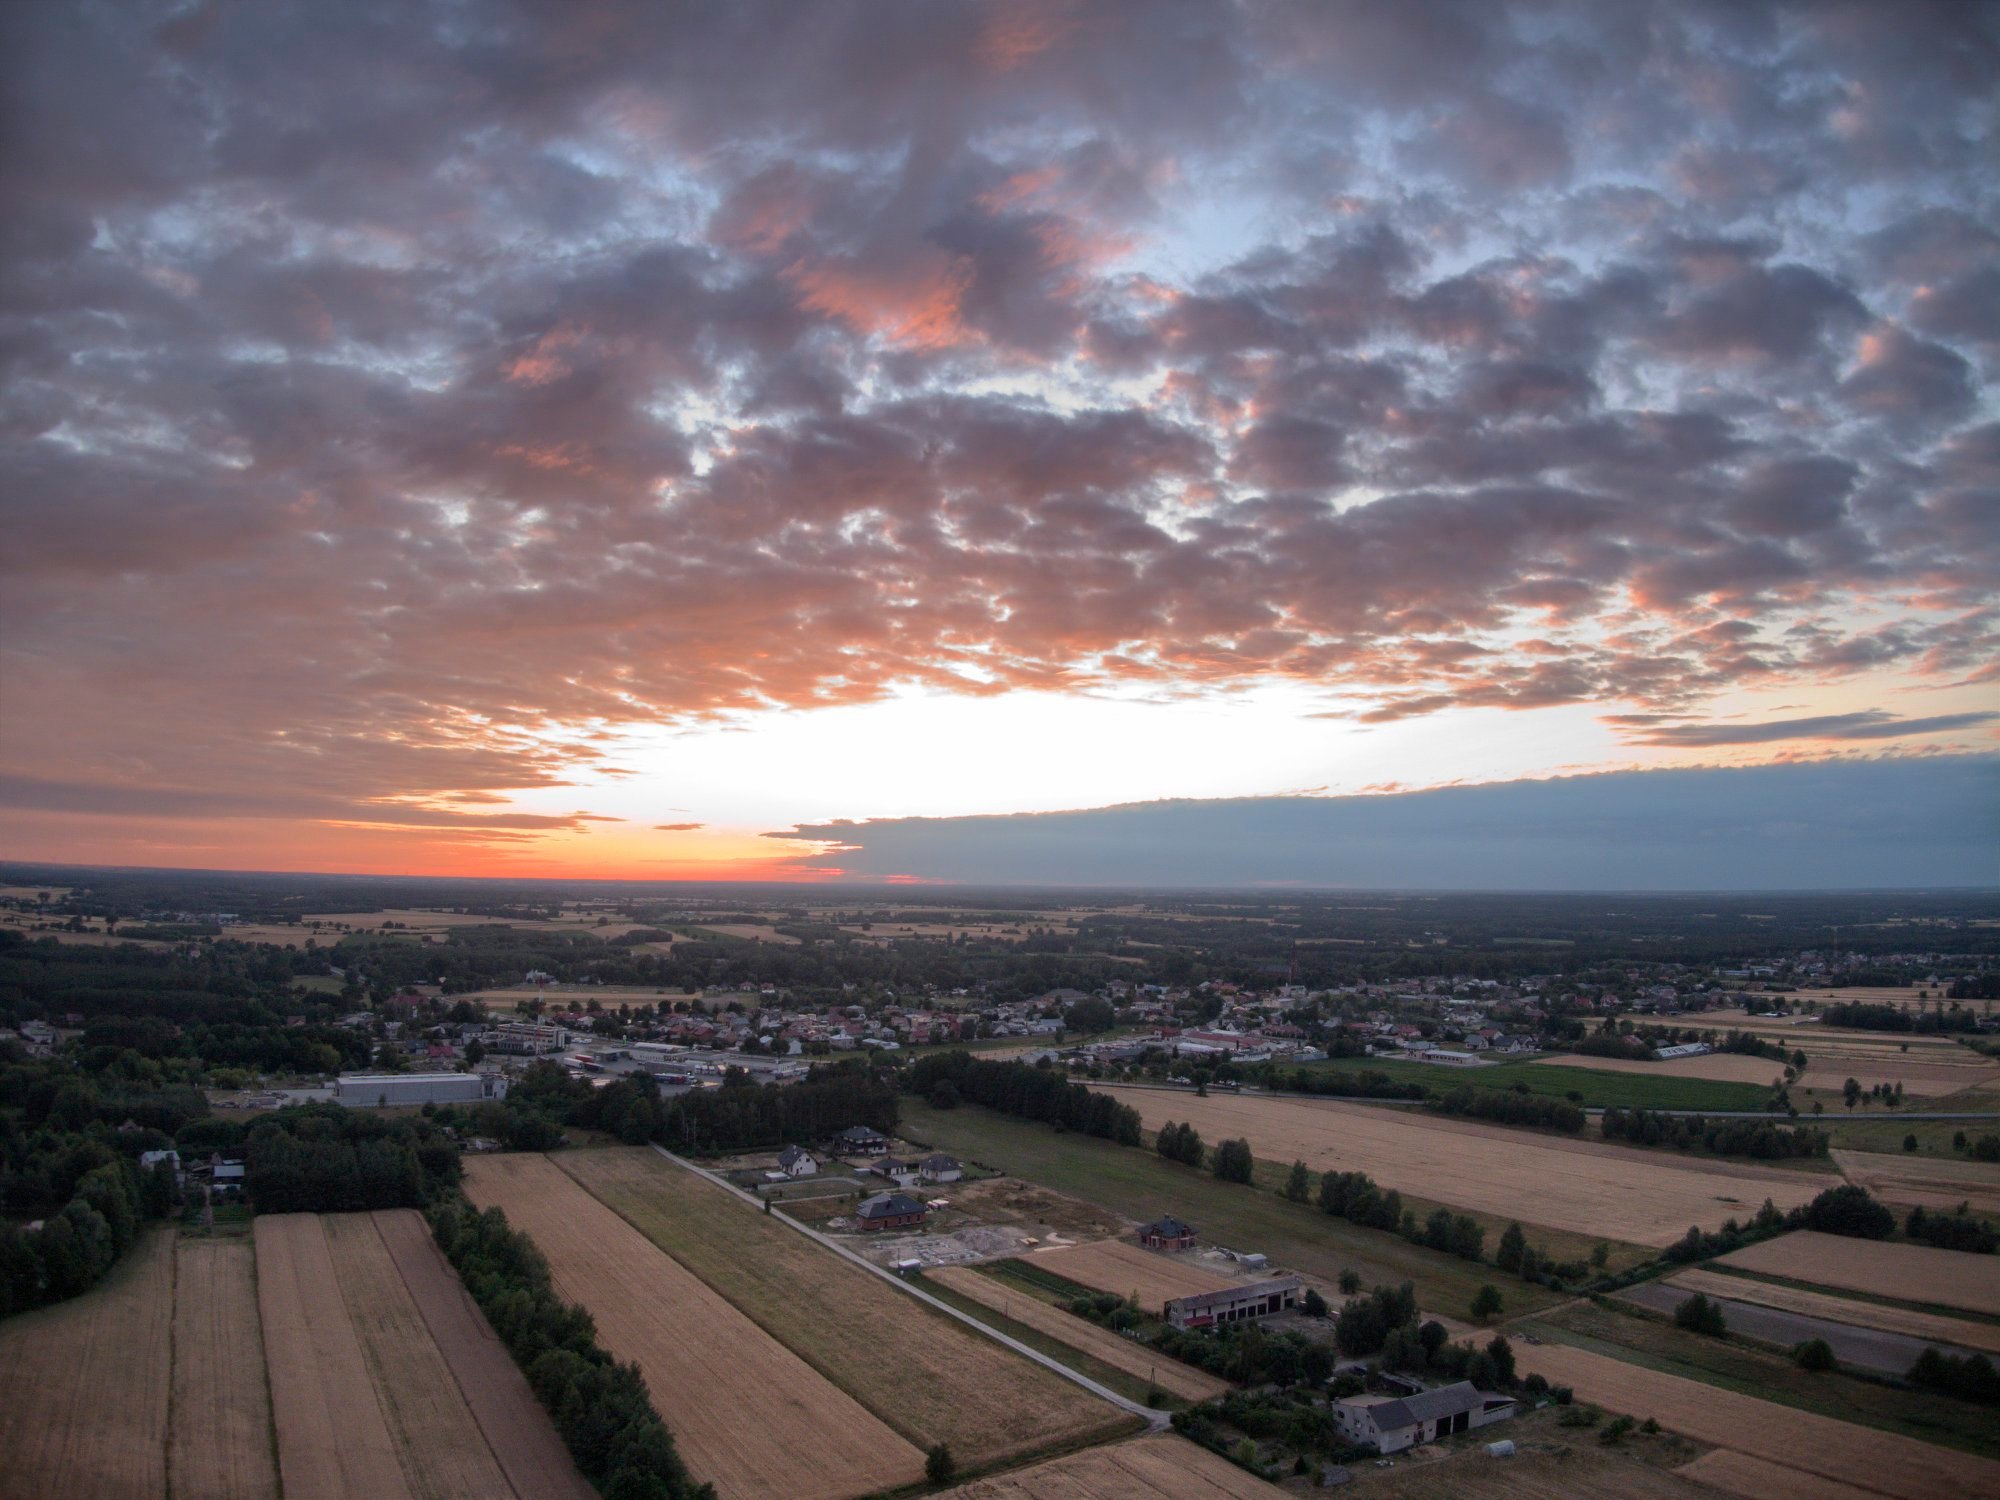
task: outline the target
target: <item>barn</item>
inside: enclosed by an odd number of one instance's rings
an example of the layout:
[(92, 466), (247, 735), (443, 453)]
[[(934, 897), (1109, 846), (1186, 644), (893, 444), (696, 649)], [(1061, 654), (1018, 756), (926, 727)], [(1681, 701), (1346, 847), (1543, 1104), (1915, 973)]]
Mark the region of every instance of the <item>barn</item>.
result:
[(1399, 1397), (1359, 1396), (1335, 1402), (1333, 1412), (1338, 1428), (1349, 1440), (1387, 1454), (1509, 1418), (1516, 1412), (1513, 1398), (1481, 1392), (1469, 1382), (1463, 1382)]
[(508, 1085), (505, 1076), (487, 1074), (447, 1073), (341, 1074), (336, 1082), (335, 1102), (348, 1107), (370, 1107), (479, 1102), (504, 1098)]

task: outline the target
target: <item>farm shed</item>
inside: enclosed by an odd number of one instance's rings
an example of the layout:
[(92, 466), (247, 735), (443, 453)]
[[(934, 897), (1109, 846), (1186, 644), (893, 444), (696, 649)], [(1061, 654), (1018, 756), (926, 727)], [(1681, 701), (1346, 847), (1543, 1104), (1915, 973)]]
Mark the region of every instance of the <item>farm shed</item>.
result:
[(500, 1075), (456, 1073), (412, 1074), (342, 1074), (337, 1081), (334, 1101), (347, 1107), (369, 1107), (474, 1102), (504, 1098), (508, 1081)]
[(1515, 1404), (1513, 1398), (1481, 1392), (1469, 1382), (1463, 1382), (1399, 1397), (1363, 1396), (1337, 1401), (1332, 1408), (1336, 1423), (1343, 1435), (1382, 1454), (1398, 1452), (1438, 1438), (1480, 1427), (1514, 1416)]
[(1292, 1276), (1249, 1283), (1241, 1286), (1171, 1299), (1165, 1305), (1165, 1313), (1170, 1325), (1180, 1329), (1225, 1325), (1258, 1319), (1296, 1307), (1302, 1285), (1300, 1277)]
[(1196, 1230), (1170, 1213), (1141, 1227), (1138, 1233), (1139, 1243), (1147, 1249), (1166, 1251), (1190, 1250), (1196, 1244)]
[(860, 1228), (865, 1231), (922, 1226), (929, 1212), (924, 1204), (904, 1193), (884, 1193), (865, 1200), (856, 1209), (856, 1217)]

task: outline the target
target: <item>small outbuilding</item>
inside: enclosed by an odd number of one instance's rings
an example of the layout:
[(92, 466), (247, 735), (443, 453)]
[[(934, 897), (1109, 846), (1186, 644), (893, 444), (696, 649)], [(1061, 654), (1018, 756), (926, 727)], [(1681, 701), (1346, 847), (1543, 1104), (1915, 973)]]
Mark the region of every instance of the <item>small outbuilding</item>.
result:
[(1141, 1227), (1138, 1233), (1139, 1243), (1146, 1248), (1158, 1251), (1179, 1251), (1193, 1248), (1196, 1242), (1196, 1230), (1171, 1214), (1167, 1214)]

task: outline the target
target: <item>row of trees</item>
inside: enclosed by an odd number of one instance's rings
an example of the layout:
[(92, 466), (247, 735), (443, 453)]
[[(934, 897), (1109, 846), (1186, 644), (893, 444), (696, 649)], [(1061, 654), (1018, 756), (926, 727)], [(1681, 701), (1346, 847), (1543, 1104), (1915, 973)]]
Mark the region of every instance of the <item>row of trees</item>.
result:
[(2000, 1236), (1982, 1220), (1969, 1212), (1966, 1204), (1951, 1214), (1928, 1212), (1920, 1206), (1912, 1209), (1904, 1225), (1906, 1235), (1912, 1240), (1937, 1247), (1974, 1253), (1991, 1254), (2000, 1249)]
[(637, 1366), (618, 1364), (597, 1342), (591, 1315), (555, 1296), (546, 1261), (526, 1235), (512, 1229), (498, 1208), (479, 1213), (461, 1199), (438, 1204), (429, 1217), (434, 1236), (549, 1412), (580, 1471), (610, 1500), (713, 1500), (712, 1486), (694, 1484), (652, 1402)]
[(1824, 1007), (1821, 1018), (1825, 1025), (1887, 1032), (1929, 1034), (1975, 1031), (1978, 1027), (1978, 1012), (1956, 1003), (1926, 1011), (1916, 1007), (1860, 1003), (1836, 1003)]
[(1071, 1081), (1059, 1071), (1012, 1062), (982, 1060), (967, 1052), (955, 1050), (921, 1057), (907, 1072), (909, 1091), (937, 1102), (961, 1099), (1007, 1114), (1131, 1146), (1143, 1144), (1139, 1112), (1112, 1097)]
[(40, 1221), (38, 1229), (12, 1222), (0, 1222), (0, 1317), (76, 1296), (101, 1280), (138, 1238), (145, 1220), (170, 1213), (175, 1199), (172, 1168), (162, 1165), (140, 1172), (125, 1158), (102, 1163), (82, 1175), (61, 1211)]
[(1851, 1237), (1885, 1239), (1895, 1232), (1896, 1216), (1859, 1186), (1845, 1184), (1827, 1189), (1807, 1204), (1782, 1213), (1769, 1198), (1746, 1225), (1730, 1217), (1717, 1232), (1706, 1232), (1692, 1225), (1685, 1236), (1663, 1252), (1665, 1259), (1683, 1264), (1718, 1256), (1787, 1230), (1806, 1229)]
[(1762, 1120), (1711, 1119), (1701, 1116), (1680, 1116), (1641, 1108), (1627, 1109), (1612, 1107), (1605, 1110), (1601, 1123), (1604, 1138), (1644, 1146), (1666, 1146), (1683, 1151), (1699, 1151), (1720, 1155), (1746, 1156), (1767, 1160), (1825, 1157), (1831, 1140), (1827, 1132), (1808, 1126), (1778, 1126)]
[(1509, 1125), (1548, 1129), (1574, 1134), (1584, 1129), (1586, 1117), (1582, 1108), (1567, 1100), (1528, 1092), (1524, 1086), (1511, 1090), (1476, 1089), (1462, 1084), (1434, 1102), (1433, 1107), (1447, 1114), (1476, 1118)]
[(1203, 1162), (1205, 1154), (1202, 1138), (1191, 1124), (1183, 1123), (1177, 1124), (1171, 1120), (1166, 1122), (1156, 1136), (1155, 1147), (1159, 1155), (1168, 1160), (1199, 1168)]

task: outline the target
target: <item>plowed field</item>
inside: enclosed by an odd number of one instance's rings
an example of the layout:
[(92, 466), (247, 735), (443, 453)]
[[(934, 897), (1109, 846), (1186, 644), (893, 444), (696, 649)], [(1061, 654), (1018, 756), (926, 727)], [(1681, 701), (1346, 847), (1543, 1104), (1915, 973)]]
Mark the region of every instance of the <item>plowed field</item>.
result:
[(1885, 1243), (1799, 1230), (1722, 1256), (1721, 1263), (1756, 1273), (1991, 1315), (2000, 1315), (2000, 1258), (1906, 1243)]
[(165, 1442), (167, 1430), (174, 1242), (171, 1231), (155, 1230), (98, 1287), (75, 1299), (0, 1322), (0, 1500), (48, 1500), (48, 1496), (95, 1500), (152, 1500), (165, 1492)]

